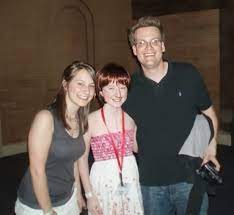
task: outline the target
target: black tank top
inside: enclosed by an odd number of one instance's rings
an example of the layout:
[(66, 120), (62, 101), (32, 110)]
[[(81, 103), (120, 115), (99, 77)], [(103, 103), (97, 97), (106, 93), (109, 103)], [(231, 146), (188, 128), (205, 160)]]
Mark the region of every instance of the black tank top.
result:
[[(74, 162), (81, 157), (85, 150), (85, 146), (83, 136), (81, 133), (77, 138), (72, 138), (65, 130), (64, 126), (62, 122), (58, 117), (55, 110), (49, 110), (53, 116), (54, 120), (54, 130), (51, 144), (46, 164), (46, 170), (47, 180), (50, 198), (53, 206), (58, 206), (62, 205), (69, 200), (71, 196), (74, 182)], [(37, 200), (33, 190), (32, 181), (30, 172), (28, 168), (20, 184), (18, 191), (18, 197), (21, 202), (29, 206), (29, 207), (38, 209), (40, 207)]]

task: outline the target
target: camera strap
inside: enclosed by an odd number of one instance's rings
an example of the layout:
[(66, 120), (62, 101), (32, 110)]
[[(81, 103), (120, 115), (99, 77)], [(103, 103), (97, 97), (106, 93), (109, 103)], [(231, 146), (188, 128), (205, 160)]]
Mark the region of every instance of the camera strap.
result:
[(186, 215), (195, 215), (200, 214), (200, 211), (204, 195), (207, 190), (207, 183), (197, 174), (196, 173), (196, 168), (197, 170), (200, 166), (202, 162), (202, 159), (198, 157), (193, 157), (186, 155), (180, 155), (180, 159), (183, 160), (184, 165), (186, 165), (186, 169), (188, 169), (190, 173), (189, 174), (189, 175), (192, 174), (192, 181), (190, 181), (188, 182), (193, 184), (193, 185), (189, 195), (188, 203), (187, 204)]
[(194, 183), (189, 195), (189, 198), (187, 206), (186, 215), (195, 215), (200, 214), (200, 211), (204, 195), (206, 193), (207, 189), (207, 183), (203, 180), (202, 180), (200, 176), (195, 174), (195, 176)]

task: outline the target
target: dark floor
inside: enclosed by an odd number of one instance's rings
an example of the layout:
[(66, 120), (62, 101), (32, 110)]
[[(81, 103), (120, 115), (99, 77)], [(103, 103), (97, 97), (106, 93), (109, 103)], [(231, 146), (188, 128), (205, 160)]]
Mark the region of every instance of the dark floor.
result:
[[(20, 154), (14, 156), (2, 158), (0, 160), (1, 177), (0, 178), (0, 215), (12, 215), (14, 214), (13, 210), (16, 197), (16, 193), (18, 185), (27, 165), (27, 154)], [(218, 155), (220, 162), (222, 166), (224, 180), (224, 184), (216, 188), (216, 197), (210, 197), (210, 202), (209, 215), (230, 215), (234, 214), (234, 173), (233, 169), (234, 165), (234, 152), (231, 147), (225, 146), (218, 146)]]

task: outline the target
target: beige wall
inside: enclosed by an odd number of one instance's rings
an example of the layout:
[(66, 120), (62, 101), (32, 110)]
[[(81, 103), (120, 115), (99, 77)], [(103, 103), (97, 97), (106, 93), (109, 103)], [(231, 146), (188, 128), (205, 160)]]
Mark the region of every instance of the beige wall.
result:
[(131, 20), (131, 7), (130, 0), (104, 0), (100, 1), (92, 0), (81, 1), (77, 0), (53, 0), (49, 1), (45, 0), (38, 1), (34, 0), (24, 0), (18, 1), (14, 0), (1, 2), (0, 15), (0, 24), (1, 28), (0, 43), (0, 63), (1, 67), (0, 74), (0, 118), (2, 135), (0, 138), (0, 156), (14, 153), (15, 149), (19, 151), (25, 151), (25, 145), (21, 143), (26, 141), (28, 131), (30, 124), (35, 112), (47, 104), (55, 93), (58, 87), (61, 74), (65, 66), (76, 59), (86, 61), (98, 68), (108, 61), (116, 61), (128, 67), (129, 51), (126, 39), (126, 30)]
[(114, 0), (97, 1), (89, 0), (86, 2), (96, 2), (89, 5), (92, 11), (94, 11), (95, 17), (95, 39), (96, 37), (95, 45), (96, 49), (95, 51), (96, 61), (96, 65), (97, 69), (101, 67), (104, 63), (110, 61), (114, 61), (118, 62), (122, 64), (129, 69), (129, 56), (131, 52), (128, 45), (127, 40), (127, 30), (130, 25), (132, 20), (131, 9), (131, 0), (122, 0), (118, 1)]
[(227, 0), (227, 2), (226, 7), (222, 8), (220, 12), (221, 19), (221, 23), (220, 27), (221, 31), (221, 36), (220, 40), (221, 46), (221, 87), (221, 107), (224, 109), (228, 109), (232, 111), (233, 113), (234, 109), (234, 95), (233, 91), (234, 81), (234, 65), (233, 56), (234, 44), (233, 40), (234, 36), (234, 24), (233, 20), (234, 16), (234, 1), (232, 0)]
[(166, 54), (168, 58), (173, 60), (191, 62), (196, 66), (203, 76), (215, 106), (216, 109), (219, 113), (220, 105), (220, 51), (219, 42), (220, 38), (219, 25), (219, 10), (216, 9), (212, 10), (208, 10), (184, 13), (159, 17), (165, 26), (166, 38)]

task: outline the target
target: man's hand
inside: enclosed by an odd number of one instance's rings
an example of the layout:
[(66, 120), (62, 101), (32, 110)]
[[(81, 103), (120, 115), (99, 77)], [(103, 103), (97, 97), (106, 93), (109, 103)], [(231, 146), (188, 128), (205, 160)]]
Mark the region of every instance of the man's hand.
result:
[(204, 155), (204, 156), (203, 160), (202, 165), (208, 162), (209, 161), (211, 161), (213, 164), (214, 162), (215, 168), (218, 172), (220, 169), (220, 165), (217, 159), (216, 160), (217, 147), (217, 143), (215, 138), (213, 138), (208, 146)]

